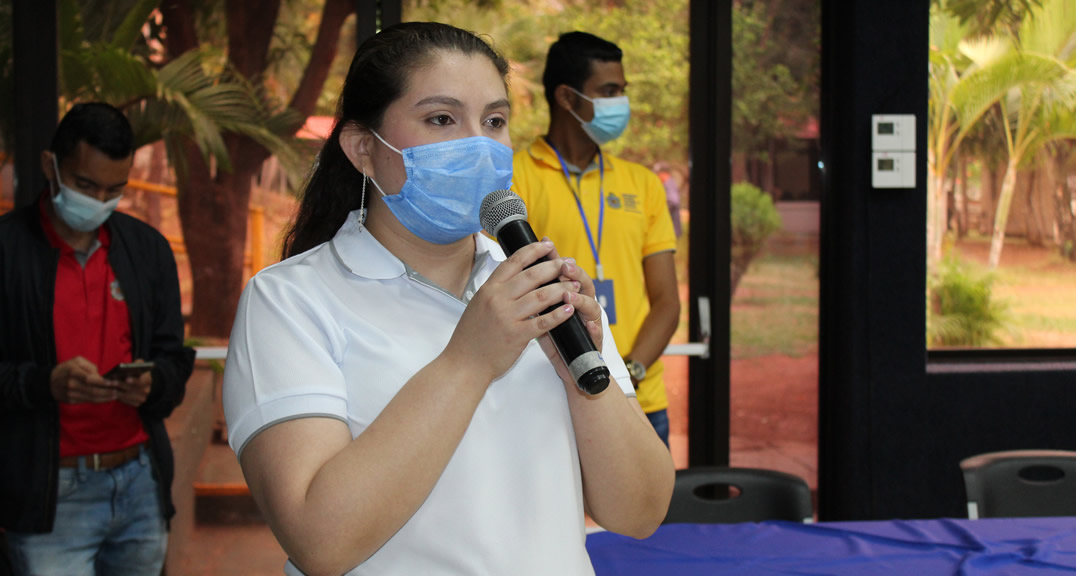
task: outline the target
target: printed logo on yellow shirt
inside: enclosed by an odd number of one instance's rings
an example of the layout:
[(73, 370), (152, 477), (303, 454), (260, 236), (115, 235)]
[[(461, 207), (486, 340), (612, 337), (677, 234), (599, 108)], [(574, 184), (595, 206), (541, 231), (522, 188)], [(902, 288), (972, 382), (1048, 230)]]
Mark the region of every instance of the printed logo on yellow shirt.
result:
[(641, 208), (638, 202), (638, 194), (624, 194), (620, 195), (613, 192), (608, 194), (606, 198), (607, 206), (611, 209), (617, 210), (621, 209), (631, 213), (641, 213)]

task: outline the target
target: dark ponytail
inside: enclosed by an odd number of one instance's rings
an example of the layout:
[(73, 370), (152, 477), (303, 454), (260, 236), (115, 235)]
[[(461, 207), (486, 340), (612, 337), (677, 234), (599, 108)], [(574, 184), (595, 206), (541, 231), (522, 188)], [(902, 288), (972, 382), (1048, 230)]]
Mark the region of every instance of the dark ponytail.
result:
[(333, 238), (350, 211), (361, 208), (361, 191), (364, 177), (351, 163), (340, 146), (339, 139), (343, 127), (350, 124), (379, 130), (386, 110), (405, 90), (409, 74), (427, 63), (440, 51), (483, 54), (489, 57), (504, 80), (509, 72), (509, 65), (490, 45), (474, 34), (445, 24), (424, 22), (407, 22), (388, 28), (363, 42), (354, 56), (339, 99), (334, 128), (324, 144), (304, 188), (299, 209), (285, 237), (282, 252), (282, 259), (304, 252)]

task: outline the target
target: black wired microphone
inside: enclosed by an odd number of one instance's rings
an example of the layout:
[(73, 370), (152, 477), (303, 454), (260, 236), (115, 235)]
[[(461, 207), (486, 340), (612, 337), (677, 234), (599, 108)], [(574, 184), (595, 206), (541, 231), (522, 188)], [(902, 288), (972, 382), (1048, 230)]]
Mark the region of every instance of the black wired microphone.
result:
[[(606, 390), (610, 380), (610, 373), (601, 355), (596, 348), (579, 313), (575, 312), (571, 318), (549, 331), (552, 341), (566, 364), (579, 389), (588, 394), (594, 395)], [(489, 234), (497, 239), (504, 252), (509, 256), (518, 250), (538, 240), (527, 220), (526, 206), (521, 198), (509, 189), (495, 191), (487, 195), (482, 202), (479, 215), (482, 226)], [(560, 307), (561, 303), (547, 308), (543, 313), (548, 313)], [(544, 285), (556, 284), (559, 279), (555, 279)], [(545, 260), (539, 260), (529, 266), (535, 265)]]

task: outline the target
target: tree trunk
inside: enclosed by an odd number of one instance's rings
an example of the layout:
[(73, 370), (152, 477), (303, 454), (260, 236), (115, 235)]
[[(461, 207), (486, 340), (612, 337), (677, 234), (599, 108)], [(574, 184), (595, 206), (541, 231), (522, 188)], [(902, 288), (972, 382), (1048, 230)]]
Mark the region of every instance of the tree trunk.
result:
[(1015, 188), (1017, 176), (1017, 166), (1018, 158), (1010, 158), (1001, 187), (1001, 193), (999, 197), (994, 222), (989, 258), (989, 265), (990, 269), (996, 269), (999, 264), (1010, 210)]
[(1058, 182), (1054, 189), (1059, 238), (1059, 250), (1061, 255), (1075, 262), (1076, 254), (1075, 242), (1076, 238), (1075, 215), (1072, 211), (1072, 204), (1068, 188), (1064, 182)]
[(980, 174), (980, 205), (979, 210), (980, 216), (978, 230), (979, 234), (983, 236), (989, 236), (992, 232), (992, 226), (993, 216), (995, 209), (995, 201), (997, 187), (995, 184), (995, 178), (994, 174), (997, 169), (996, 165), (990, 161), (989, 157), (984, 155), (980, 160), (981, 165)]
[(732, 171), (731, 178), (732, 183), (747, 182), (748, 180), (746, 154), (739, 152), (732, 152), (732, 159), (731, 167)]
[(228, 173), (220, 170), (215, 178), (209, 178), (210, 169), (195, 145), (190, 143), (185, 146), (185, 155), (189, 170), (183, 186), (185, 192), (179, 196), (179, 212), (191, 269), (193, 292), (192, 311), (199, 311), (191, 317), (190, 333), (195, 336), (227, 338), (231, 330), (235, 308), (243, 288), (244, 259), (251, 181), (254, 174), (249, 162), (242, 162), (234, 144), (230, 149), (235, 171)]
[(944, 235), (947, 224), (947, 178), (946, 174), (935, 174), (931, 172), (932, 176), (928, 188), (927, 242), (928, 256), (928, 267), (931, 272), (935, 271), (942, 257), (942, 248)]
[(1038, 197), (1037, 174), (1037, 170), (1033, 169), (1028, 172), (1026, 202), (1027, 212), (1025, 226), (1026, 237), (1029, 245), (1037, 247), (1044, 247), (1043, 238), (1044, 228), (1041, 215), (1040, 200)]
[[(167, 165), (167, 154), (165, 148), (164, 141), (159, 141), (152, 144), (149, 172), (147, 178), (149, 182), (156, 184), (163, 184)], [(154, 192), (146, 192), (146, 212), (147, 222), (156, 229), (161, 230), (161, 204), (159, 194)]]
[(969, 204), (967, 196), (967, 173), (968, 161), (966, 156), (960, 156), (959, 160), (957, 164), (958, 178), (957, 184), (954, 189), (954, 194), (959, 206), (957, 219), (958, 223), (957, 233), (958, 239), (966, 238), (970, 221)]
[(1075, 145), (1071, 143), (1058, 143), (1055, 147), (1051, 156), (1054, 177), (1052, 181), (1053, 196), (1055, 211), (1055, 221), (1057, 225), (1056, 241), (1061, 255), (1075, 262), (1076, 252), (1075, 175)]
[(768, 158), (761, 161), (762, 167), (762, 190), (766, 192), (771, 198), (774, 204), (779, 201), (780, 191), (776, 188), (775, 181), (775, 160), (777, 157), (777, 148), (775, 139), (770, 139), (768, 145)]
[(760, 161), (755, 157), (749, 159), (748, 164), (748, 170), (749, 182), (761, 190), (760, 167)]
[(945, 195), (946, 224), (945, 231), (946, 236), (951, 231), (955, 232), (958, 228), (958, 218), (959, 204), (955, 196), (956, 186), (956, 173), (954, 168), (947, 177)]
[(940, 186), (940, 178), (935, 169), (935, 163), (932, 157), (928, 162), (928, 173), (931, 177), (928, 179), (927, 194), (926, 244), (927, 270), (929, 275), (933, 275), (937, 268), (938, 259), (934, 255), (938, 253), (935, 247), (938, 227), (935, 197), (936, 191)]
[[(193, 335), (226, 339), (230, 333), (237, 303), (243, 288), (244, 256), (252, 181), (269, 152), (253, 140), (234, 134), (226, 134), (225, 139), (232, 163), (233, 173), (218, 172), (212, 177), (210, 167), (193, 144), (184, 145), (188, 172), (178, 186), (181, 223), (192, 272), (193, 304), (190, 330)], [(227, 0), (226, 7), (230, 62), (252, 82), (259, 83), (264, 72), (267, 51), (280, 4), (245, 0)], [(336, 52), (341, 27), (351, 8), (349, 0), (327, 0), (312, 55), (291, 104), (305, 118), (312, 113)], [(172, 0), (163, 7), (170, 55), (176, 57), (197, 45), (193, 24), (193, 11), (185, 0)]]

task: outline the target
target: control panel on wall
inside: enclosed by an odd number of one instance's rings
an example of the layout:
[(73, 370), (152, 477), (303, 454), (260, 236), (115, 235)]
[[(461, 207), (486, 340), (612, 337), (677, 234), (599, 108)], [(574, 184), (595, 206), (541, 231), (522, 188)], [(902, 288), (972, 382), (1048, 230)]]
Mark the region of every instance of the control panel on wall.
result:
[(872, 185), (874, 189), (897, 188), (916, 188), (916, 130), (915, 115), (872, 115)]

